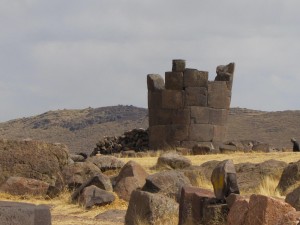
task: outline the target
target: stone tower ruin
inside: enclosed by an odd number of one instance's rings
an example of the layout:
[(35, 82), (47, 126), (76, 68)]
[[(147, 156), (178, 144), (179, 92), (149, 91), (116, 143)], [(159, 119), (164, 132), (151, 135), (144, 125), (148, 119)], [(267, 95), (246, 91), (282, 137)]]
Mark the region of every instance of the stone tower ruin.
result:
[(177, 147), (185, 147), (192, 148), (195, 144), (214, 146), (215, 149), (224, 141), (226, 133), (226, 126), (227, 118), (230, 106), (233, 77), (235, 64), (231, 63), (225, 66), (221, 65), (216, 68), (217, 75), (214, 81), (208, 81), (208, 72), (195, 69), (185, 68), (185, 60), (172, 60), (172, 72), (165, 72), (165, 81), (159, 74), (147, 74), (148, 98), (149, 124), (149, 147), (152, 149), (167, 149)]

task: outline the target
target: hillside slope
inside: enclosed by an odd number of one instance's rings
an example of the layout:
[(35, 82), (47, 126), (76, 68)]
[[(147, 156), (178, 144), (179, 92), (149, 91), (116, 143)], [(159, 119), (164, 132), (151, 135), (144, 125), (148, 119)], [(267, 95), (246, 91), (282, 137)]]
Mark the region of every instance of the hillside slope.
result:
[[(37, 140), (42, 140), (50, 142), (58, 142), (66, 144), (69, 148), (71, 152), (82, 152), (91, 153), (97, 142), (105, 136), (117, 136), (121, 135), (126, 131), (135, 128), (147, 128), (148, 124), (147, 109), (130, 106), (125, 106), (119, 105), (97, 108), (90, 108), (78, 110), (64, 110), (50, 111), (36, 116), (8, 121), (0, 124), (0, 138), (11, 139), (17, 139), (17, 140), (29, 138)], [(238, 108), (231, 108), (229, 115), (227, 140), (235, 140), (250, 139), (270, 143), (277, 147), (291, 147), (290, 138), (293, 137), (300, 139), (300, 111), (291, 111), (267, 112)]]

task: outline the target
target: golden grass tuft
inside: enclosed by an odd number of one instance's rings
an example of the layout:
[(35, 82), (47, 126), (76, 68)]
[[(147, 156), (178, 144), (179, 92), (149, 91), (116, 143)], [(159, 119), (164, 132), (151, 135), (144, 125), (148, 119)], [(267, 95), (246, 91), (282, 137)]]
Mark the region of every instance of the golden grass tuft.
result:
[(256, 192), (256, 194), (259, 194), (267, 196), (276, 197), (284, 197), (280, 195), (280, 193), (276, 188), (279, 182), (279, 179), (276, 179), (272, 177), (268, 176), (262, 180), (262, 181)]

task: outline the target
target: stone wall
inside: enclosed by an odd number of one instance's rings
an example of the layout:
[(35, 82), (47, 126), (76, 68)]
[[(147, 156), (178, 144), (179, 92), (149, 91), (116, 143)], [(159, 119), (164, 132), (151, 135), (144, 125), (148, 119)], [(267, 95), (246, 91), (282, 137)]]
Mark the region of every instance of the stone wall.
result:
[(208, 81), (208, 72), (195, 69), (185, 68), (185, 60), (173, 60), (171, 72), (165, 72), (165, 81), (159, 74), (150, 74), (147, 76), (148, 96), (149, 126), (149, 145), (150, 149), (162, 149), (178, 147), (192, 147), (197, 144), (209, 145), (213, 144), (216, 148), (225, 138), (227, 117), (230, 106), (233, 77), (235, 64), (231, 63), (225, 66), (218, 66), (216, 69), (217, 75), (214, 81)]

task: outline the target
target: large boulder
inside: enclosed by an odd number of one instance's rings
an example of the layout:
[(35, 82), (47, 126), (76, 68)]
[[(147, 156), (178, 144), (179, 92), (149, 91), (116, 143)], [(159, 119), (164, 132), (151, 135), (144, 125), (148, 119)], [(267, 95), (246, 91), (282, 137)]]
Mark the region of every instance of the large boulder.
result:
[(48, 183), (42, 181), (29, 178), (19, 177), (9, 177), (5, 182), (5, 183), (0, 186), (0, 191), (14, 195), (34, 195), (45, 196), (47, 193), (49, 187)]
[(169, 153), (165, 153), (158, 157), (157, 163), (156, 165), (159, 169), (160, 167), (164, 168), (165, 167), (173, 169), (181, 169), (186, 168), (191, 166), (191, 160), (183, 156), (182, 156), (175, 152), (167, 152)]
[(0, 201), (0, 224), (7, 225), (20, 225), (18, 224), (27, 225), (51, 225), (51, 215), (49, 206), (43, 205), (37, 205), (26, 203), (10, 202), (4, 201)]
[(128, 207), (125, 218), (125, 225), (132, 225), (147, 224), (151, 225), (162, 224), (177, 224), (178, 220), (178, 204), (174, 200), (160, 194), (155, 194), (138, 190), (132, 192)]
[(8, 178), (12, 176), (16, 176), (35, 179), (43, 181), (48, 183), (54, 186), (57, 181), (61, 179), (62, 175), (61, 171), (68, 163), (69, 156), (67, 146), (60, 144), (51, 144), (43, 142), (37, 141), (22, 141), (4, 140), (0, 140), (0, 185), (4, 183)]
[(277, 190), (279, 190), (281, 194), (285, 194), (291, 189), (293, 189), (293, 186), (297, 184), (300, 180), (300, 161), (296, 161), (298, 162), (292, 162), (287, 165), (284, 169), (281, 176), (279, 183), (277, 187)]
[(114, 191), (117, 193), (120, 198), (129, 201), (130, 197), (132, 191), (138, 188), (142, 188), (145, 184), (146, 180), (146, 178), (149, 174), (145, 171), (143, 167), (137, 163), (133, 161), (128, 161), (121, 170), (119, 174), (115, 179)]
[(204, 210), (207, 205), (215, 199), (214, 193), (211, 191), (206, 189), (187, 186), (186, 186), (182, 188), (179, 209), (179, 225), (198, 224), (196, 223), (203, 222), (204, 214)]
[(191, 186), (190, 180), (185, 176), (183, 172), (172, 170), (169, 171), (166, 171), (157, 173), (150, 175), (146, 178), (146, 182), (142, 190), (153, 193), (158, 193), (163, 194), (171, 198), (175, 199), (178, 203), (180, 198), (181, 192), (181, 188), (184, 186)]
[(295, 211), (295, 209), (290, 205), (281, 200), (261, 195), (251, 195), (250, 198), (249, 203), (249, 207), (248, 212), (246, 216), (244, 225), (267, 225), (272, 224), (276, 225), (282, 218), (287, 213)]
[(103, 190), (108, 191), (112, 191), (112, 185), (109, 177), (104, 174), (100, 173), (99, 174), (93, 177), (92, 177), (84, 183), (78, 188), (74, 191), (71, 197), (72, 201), (77, 201), (78, 198), (81, 193), (82, 193), (83, 189), (89, 186), (93, 185)]
[(236, 172), (235, 167), (232, 160), (224, 160), (216, 166), (212, 173), (211, 180), (211, 181), (213, 185), (214, 191), (216, 198), (220, 201), (225, 201), (225, 198), (229, 196), (232, 193), (240, 194), (239, 189), (237, 182)]
[(73, 164), (69, 165), (64, 168), (63, 173), (65, 183), (69, 189), (75, 189), (79, 187), (88, 180), (93, 177), (99, 175), (97, 174), (101, 174), (101, 171), (97, 166), (90, 162), (76, 162)]

